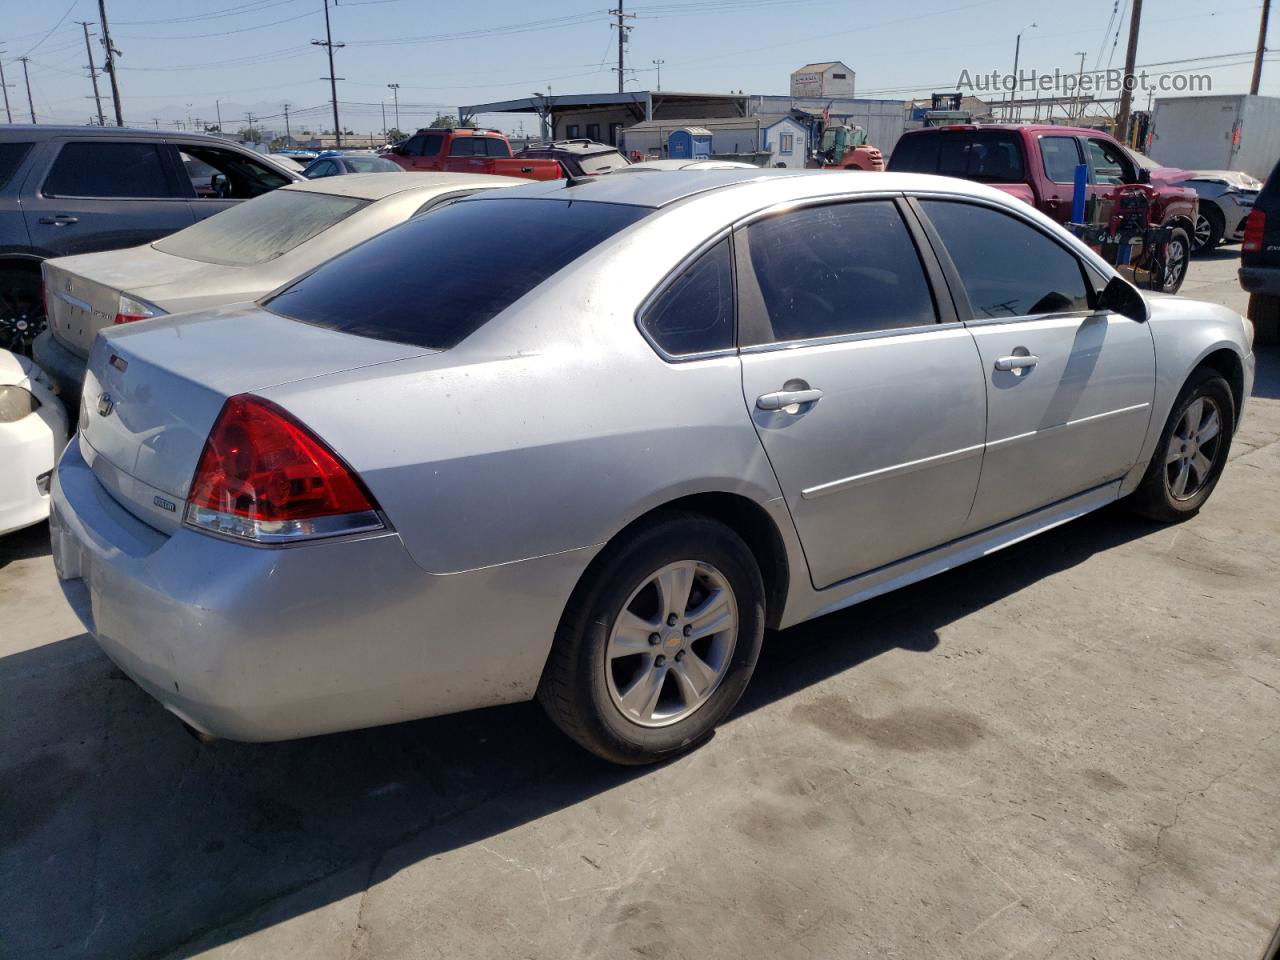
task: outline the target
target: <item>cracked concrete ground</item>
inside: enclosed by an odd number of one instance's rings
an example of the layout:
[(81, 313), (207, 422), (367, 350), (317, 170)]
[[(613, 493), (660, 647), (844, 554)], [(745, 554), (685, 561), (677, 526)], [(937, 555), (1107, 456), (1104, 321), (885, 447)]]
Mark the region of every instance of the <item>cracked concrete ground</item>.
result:
[[(279, 745), (197, 744), (96, 650), (56, 590), (43, 528), (0, 540), (0, 956), (30, 958), (238, 957), (243, 958), (792, 958), (1256, 958), (1280, 912), (1280, 351), (1262, 354), (1259, 384), (1219, 490), (1196, 520), (1159, 528), (1112, 508), (910, 589), (768, 638), (758, 675), (737, 714), (703, 750), (658, 769), (614, 770), (571, 748), (531, 704)], [(1231, 249), (1194, 267), (1185, 293), (1242, 307)]]

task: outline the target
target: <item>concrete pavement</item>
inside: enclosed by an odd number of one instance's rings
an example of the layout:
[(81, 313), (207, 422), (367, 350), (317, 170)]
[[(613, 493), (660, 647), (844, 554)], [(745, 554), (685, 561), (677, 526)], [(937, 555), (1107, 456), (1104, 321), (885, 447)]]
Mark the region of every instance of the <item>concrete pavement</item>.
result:
[[(30, 958), (238, 957), (243, 958), (847, 958), (1255, 958), (1280, 916), (1280, 508), (1280, 352), (1261, 356), (1259, 383), (1219, 489), (1199, 518), (1175, 527), (1152, 526), (1115, 507), (906, 590), (769, 638), (756, 678), (737, 714), (703, 750), (657, 769), (614, 770), (569, 746), (531, 704), (279, 745), (198, 744), (98, 652), (57, 592), (43, 527), (0, 540), (0, 956)], [(1184, 293), (1244, 309), (1230, 249), (1194, 265)]]

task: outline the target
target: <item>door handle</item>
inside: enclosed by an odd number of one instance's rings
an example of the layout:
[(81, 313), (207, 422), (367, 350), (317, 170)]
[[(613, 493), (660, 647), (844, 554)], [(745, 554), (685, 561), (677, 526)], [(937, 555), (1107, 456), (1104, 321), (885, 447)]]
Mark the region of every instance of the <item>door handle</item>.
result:
[(64, 214), (53, 215), (55, 216), (39, 217), (38, 223), (59, 226), (70, 224), (74, 224), (78, 222), (78, 217)]
[(1021, 369), (1029, 369), (1035, 367), (1038, 363), (1038, 357), (1031, 355), (1014, 355), (996, 359), (994, 365), (996, 371), (1011, 371)]
[[(756, 406), (762, 410), (782, 410), (787, 407), (816, 402), (824, 395), (820, 389), (810, 388), (811, 389), (785, 390), (761, 395), (756, 400)], [(796, 410), (787, 412), (800, 412)]]

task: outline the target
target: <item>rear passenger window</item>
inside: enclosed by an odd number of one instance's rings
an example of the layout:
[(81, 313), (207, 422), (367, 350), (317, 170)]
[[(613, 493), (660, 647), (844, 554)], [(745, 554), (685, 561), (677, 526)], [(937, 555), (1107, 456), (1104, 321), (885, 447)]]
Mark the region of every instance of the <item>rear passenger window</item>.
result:
[(924, 325), (936, 323), (935, 308), (917, 250), (892, 200), (877, 200), (807, 208), (772, 216), (749, 225), (746, 232), (752, 265), (774, 341), (789, 341)]
[(63, 146), (43, 186), (44, 195), (54, 197), (124, 198), (170, 198), (178, 195), (171, 187), (164, 168), (160, 146), (149, 143), (101, 142), (71, 142)]
[(1081, 264), (1074, 255), (1035, 228), (1007, 214), (975, 204), (937, 200), (921, 200), (921, 205), (944, 243), (957, 270), (976, 318), (989, 318), (1080, 311), (1090, 309)]
[(641, 326), (666, 354), (680, 356), (732, 348), (734, 344), (734, 314), (733, 281), (729, 241), (725, 239), (715, 245), (670, 283), (644, 315)]
[(0, 188), (6, 186), (23, 161), (33, 144), (28, 142), (5, 142), (0, 144)]
[(1078, 165), (1082, 162), (1078, 144), (1074, 137), (1044, 136), (1039, 139), (1045, 174), (1052, 181), (1058, 183), (1074, 183), (1075, 171)]
[(1018, 133), (990, 132), (966, 133), (941, 135), (937, 173), (944, 175), (956, 176), (981, 182), (1010, 183), (1024, 180), (1021, 145)]

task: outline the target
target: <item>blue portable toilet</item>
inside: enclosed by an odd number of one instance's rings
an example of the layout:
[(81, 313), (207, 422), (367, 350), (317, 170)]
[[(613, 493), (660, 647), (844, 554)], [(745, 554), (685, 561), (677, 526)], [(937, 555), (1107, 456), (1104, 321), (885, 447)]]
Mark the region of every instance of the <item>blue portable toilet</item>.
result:
[(700, 127), (683, 127), (671, 132), (668, 139), (668, 157), (675, 159), (709, 159), (711, 155), (711, 147), (712, 135), (708, 129)]

